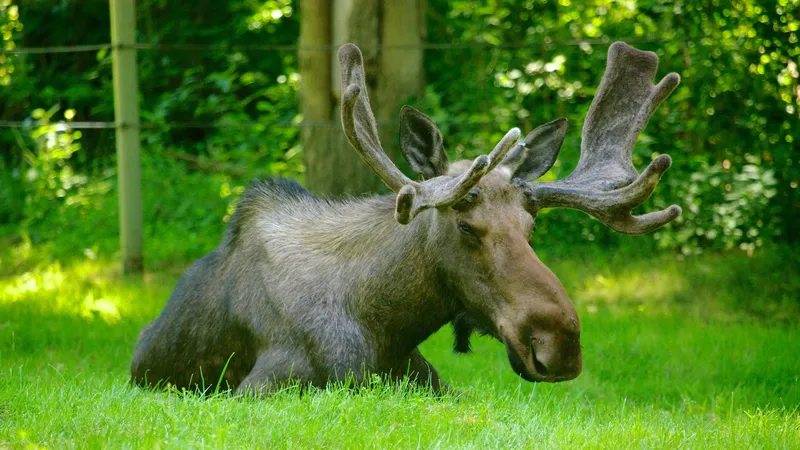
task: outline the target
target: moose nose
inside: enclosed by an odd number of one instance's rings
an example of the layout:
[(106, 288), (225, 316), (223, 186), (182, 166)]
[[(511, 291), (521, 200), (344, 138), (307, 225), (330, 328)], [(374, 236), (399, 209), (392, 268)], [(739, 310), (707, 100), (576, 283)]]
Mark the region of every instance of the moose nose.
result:
[(576, 378), (582, 372), (582, 358), (579, 332), (571, 332), (557, 337), (552, 335), (536, 336), (532, 339), (532, 354), (535, 367), (538, 373), (549, 381), (564, 381)]

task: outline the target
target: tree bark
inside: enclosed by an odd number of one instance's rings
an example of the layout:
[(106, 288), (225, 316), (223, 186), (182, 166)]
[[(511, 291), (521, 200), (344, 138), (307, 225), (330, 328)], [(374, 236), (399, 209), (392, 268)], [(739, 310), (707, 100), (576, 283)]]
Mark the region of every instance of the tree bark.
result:
[(425, 40), (425, 10), (428, 0), (383, 0), (381, 27), (381, 47), (377, 85), (377, 106), (373, 101), (373, 106), (379, 125), (379, 136), (390, 157), (401, 170), (414, 179), (413, 174), (399, 147), (399, 115), (401, 107), (412, 98), (421, 98), (424, 94), (425, 84), (423, 62), (424, 51), (421, 46)]
[[(304, 0), (302, 4), (300, 66), (302, 85), (300, 108), (306, 123), (330, 122), (328, 126), (305, 127), (302, 136), (306, 167), (305, 185), (314, 193), (340, 195), (384, 192), (388, 190), (349, 144), (342, 130), (340, 113), (341, 83), (337, 48), (346, 43), (354, 43), (362, 50), (367, 80), (367, 88), (372, 108), (375, 113), (383, 146), (388, 155), (402, 170), (407, 171), (407, 165), (400, 153), (397, 142), (399, 109), (405, 99), (422, 95), (424, 87), (421, 44), (423, 40), (425, 0), (335, 0), (325, 9), (327, 2), (323, 0)], [(303, 47), (322, 43), (325, 35), (328, 39), (327, 63), (321, 62), (320, 55)], [(323, 79), (327, 70), (327, 84)]]

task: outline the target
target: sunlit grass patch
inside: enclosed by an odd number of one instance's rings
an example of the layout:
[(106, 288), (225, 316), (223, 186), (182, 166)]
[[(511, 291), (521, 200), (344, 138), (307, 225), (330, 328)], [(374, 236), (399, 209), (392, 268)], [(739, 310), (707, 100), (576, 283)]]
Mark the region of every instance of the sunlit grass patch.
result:
[(575, 258), (543, 258), (561, 280), (572, 300), (580, 310), (590, 314), (605, 310), (614, 312), (665, 315), (688, 314), (699, 320), (747, 321), (755, 319), (777, 321), (783, 326), (797, 327), (800, 314), (800, 279), (796, 268), (800, 266), (800, 252), (791, 247), (764, 248), (749, 258), (742, 253), (726, 254), (711, 253), (689, 257), (667, 253), (643, 255), (629, 251), (618, 253), (592, 249), (587, 256), (577, 249)]
[(60, 287), (64, 281), (64, 274), (59, 263), (56, 262), (41, 269), (37, 269), (33, 271), (26, 272), (16, 277), (13, 277), (6, 283), (2, 293), (6, 302), (15, 302), (28, 296), (43, 292), (53, 291)]
[(634, 307), (641, 312), (655, 309), (661, 312), (669, 312), (668, 306), (673, 300), (677, 293), (684, 291), (687, 287), (688, 281), (677, 272), (651, 269), (642, 271), (622, 271), (614, 276), (599, 274), (587, 279), (573, 294), (588, 311), (596, 311), (598, 302), (611, 306), (618, 305), (626, 305)]
[(65, 269), (57, 262), (0, 280), (0, 304), (16, 304), (21, 303), (28, 307), (37, 308), (51, 313), (72, 314), (89, 319), (98, 317), (109, 323), (114, 323), (121, 318), (122, 299), (111, 289), (101, 281), (105, 266), (101, 261), (84, 261), (73, 265)]
[(66, 266), (57, 261), (49, 264), (44, 264), (17, 275), (0, 277), (0, 306), (17, 306), (41, 311), (51, 314), (75, 315), (88, 320), (100, 319), (112, 324), (118, 321), (124, 316), (130, 317), (149, 316), (155, 314), (168, 296), (177, 278), (172, 274), (147, 273), (141, 276), (126, 277), (120, 273), (118, 262), (114, 261), (86, 258), (74, 261)]

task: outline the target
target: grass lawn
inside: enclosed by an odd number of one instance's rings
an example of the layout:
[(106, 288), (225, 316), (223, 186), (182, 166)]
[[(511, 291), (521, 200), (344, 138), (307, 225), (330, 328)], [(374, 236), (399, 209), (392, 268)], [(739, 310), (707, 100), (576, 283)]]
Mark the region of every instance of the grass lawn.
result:
[(375, 385), (355, 393), (333, 388), (301, 396), (289, 390), (266, 400), (146, 392), (127, 385), (128, 368), (137, 332), (164, 304), (184, 265), (163, 264), (140, 278), (120, 278), (113, 263), (88, 258), (65, 263), (39, 261), (32, 265), (0, 268), (0, 448), (64, 447), (95, 448), (217, 447), (298, 448), (319, 447), (356, 448), (800, 448), (800, 352), (798, 252), (787, 250), (776, 253), (764, 251), (749, 259), (740, 255), (705, 255), (683, 260), (667, 255), (646, 257), (596, 252), (568, 258), (542, 255), (559, 276), (578, 307), (583, 329), (584, 372), (574, 381), (552, 385), (527, 383), (512, 373), (501, 344), (483, 337), (473, 340), (473, 355), (452, 355), (449, 325), (426, 342), (421, 350), (446, 380), (469, 395), (463, 398), (438, 398), (375, 381)]

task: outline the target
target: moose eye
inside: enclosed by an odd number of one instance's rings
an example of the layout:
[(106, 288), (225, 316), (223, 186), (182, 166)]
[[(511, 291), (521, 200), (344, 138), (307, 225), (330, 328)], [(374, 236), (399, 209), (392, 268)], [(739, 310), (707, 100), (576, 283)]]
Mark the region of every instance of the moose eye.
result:
[(473, 228), (468, 224), (464, 222), (459, 221), (457, 225), (458, 225), (458, 229), (463, 233), (467, 234), (474, 237), (477, 237), (475, 232)]

